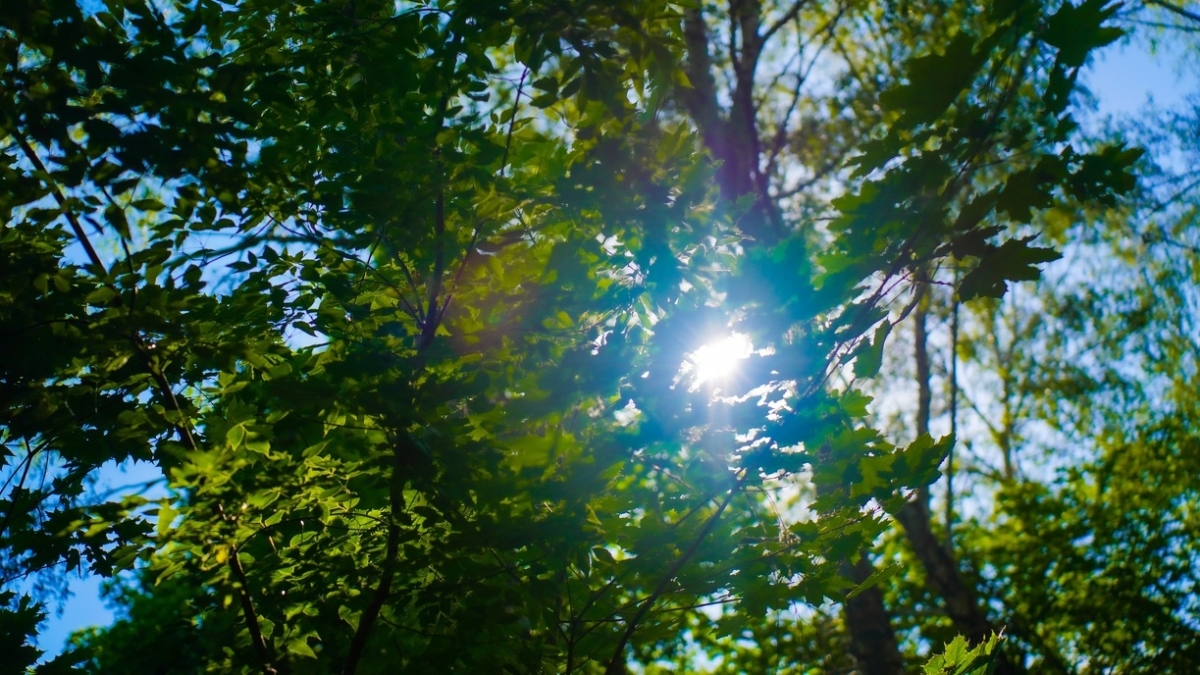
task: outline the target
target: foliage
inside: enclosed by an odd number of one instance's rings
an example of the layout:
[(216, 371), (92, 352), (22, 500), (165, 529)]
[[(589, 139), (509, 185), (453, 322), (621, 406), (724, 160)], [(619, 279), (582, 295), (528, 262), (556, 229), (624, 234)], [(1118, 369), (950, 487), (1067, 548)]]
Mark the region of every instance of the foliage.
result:
[[(728, 605), (705, 637), (721, 645), (784, 609), (858, 596), (884, 578), (848, 579), (842, 566), (874, 541), (911, 490), (932, 483), (950, 442), (923, 435), (900, 447), (869, 427), (861, 381), (878, 371), (879, 353), (924, 270), (951, 259), (973, 265), (958, 293), (995, 296), (1054, 256), (1025, 236), (999, 236), (1064, 198), (1103, 205), (1128, 188), (1135, 153), (1115, 145), (1084, 154), (1069, 147), (1065, 99), (1083, 57), (1114, 39), (1102, 1), (1051, 7), (1027, 0), (972, 13), (939, 44), (915, 44), (907, 64), (879, 96), (873, 138), (842, 137), (855, 156), (830, 220), (784, 218), (767, 185), (735, 182), (727, 122), (699, 114), (720, 96), (698, 77), (697, 10), (644, 2), (287, 3), (251, 0), (232, 8), (206, 0), (160, 8), (134, 0), (90, 4), (29, 0), (0, 8), (4, 148), (0, 380), (8, 488), (0, 502), (4, 583), (45, 572), (132, 573), (112, 596), (128, 613), (117, 625), (80, 635), (69, 659), (94, 672), (238, 672), (619, 671), (689, 652), (686, 626), (704, 623), (703, 605)], [(85, 489), (102, 465), (133, 459), (154, 462), (167, 478), (168, 497), (99, 499)], [(755, 345), (736, 382), (698, 383), (681, 366), (705, 341), (736, 329)], [(993, 641), (971, 651), (957, 640), (928, 672), (972, 672)], [(770, 506), (774, 493), (806, 484), (811, 518)], [(25, 597), (5, 619), (23, 637), (40, 620)], [(161, 648), (144, 650), (151, 629)]]
[[(1017, 650), (1029, 672), (1187, 672), (1198, 657), (1193, 579), (1197, 562), (1194, 511), (1197, 496), (1190, 482), (1196, 433), (1193, 376), (1196, 356), (1195, 303), (1195, 99), (1174, 112), (1144, 108), (1136, 118), (1110, 120), (1074, 137), (1078, 148), (1116, 137), (1134, 140), (1151, 151), (1138, 165), (1139, 186), (1111, 208), (1063, 204), (1036, 219), (1045, 241), (1062, 250), (1063, 260), (1048, 267), (1046, 278), (998, 301), (984, 300), (957, 306), (947, 292), (934, 292), (928, 349), (944, 360), (924, 375), (933, 393), (934, 424), (945, 428), (957, 420), (953, 492), (947, 505), (948, 484), (935, 488), (936, 534), (943, 547), (951, 542), (961, 568), (995, 624), (1006, 626), (1006, 649)], [(884, 592), (900, 635), (919, 630), (921, 638), (938, 642), (954, 632), (954, 625), (939, 615), (939, 599), (914, 559), (911, 543), (891, 534), (878, 565), (898, 565), (907, 572), (892, 579)], [(882, 365), (890, 388), (918, 378), (911, 365), (914, 344), (910, 341)], [(913, 418), (912, 407), (893, 418), (900, 434)], [(916, 340), (907, 330), (897, 341)]]
[[(1056, 274), (1037, 294), (1049, 321), (1016, 307), (994, 309), (1009, 327), (1010, 352), (1035, 355), (1028, 369), (1014, 368), (1010, 377), (1016, 439), (1013, 463), (1022, 470), (1001, 485), (990, 522), (973, 523), (963, 539), (977, 568), (996, 575), (980, 584), (1005, 605), (1043, 660), (1060, 670), (1113, 669), (1122, 672), (1169, 672), (1188, 669), (1197, 657), (1194, 579), (1197, 564), (1194, 507), (1198, 495), (1188, 477), (1194, 470), (1197, 402), (1192, 382), (1197, 363), (1194, 292), (1196, 276), (1194, 237), (1195, 192), (1185, 174), (1175, 181), (1173, 169), (1145, 164), (1139, 173), (1152, 178), (1116, 211), (1090, 213), (1070, 230), (1071, 275)], [(1183, 136), (1170, 146), (1173, 153), (1195, 153), (1195, 147)], [(1138, 229), (1158, 233), (1142, 237)]]

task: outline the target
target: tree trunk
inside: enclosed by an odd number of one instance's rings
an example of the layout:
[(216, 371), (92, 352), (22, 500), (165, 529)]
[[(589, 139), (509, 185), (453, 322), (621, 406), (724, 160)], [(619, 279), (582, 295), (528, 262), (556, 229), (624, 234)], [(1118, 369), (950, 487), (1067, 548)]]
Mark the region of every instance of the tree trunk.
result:
[(768, 192), (768, 182), (760, 167), (760, 145), (757, 126), (757, 111), (753, 98), (754, 78), (761, 46), (761, 38), (758, 33), (758, 3), (752, 0), (744, 0), (730, 5), (731, 18), (741, 28), (741, 48), (734, 60), (735, 90), (731, 93), (731, 110), (723, 111), (719, 103), (712, 68), (706, 22), (701, 9), (689, 9), (685, 11), (684, 34), (687, 50), (687, 72), (692, 87), (680, 89), (680, 97), (699, 130), (707, 150), (721, 163), (716, 176), (722, 199), (733, 202), (747, 195), (754, 196), (755, 202), (737, 223), (741, 233), (763, 245), (777, 244), (783, 233), (778, 211)]
[[(895, 638), (879, 587), (875, 586), (846, 601), (844, 607), (846, 624), (851, 640), (851, 651), (856, 660), (859, 675), (900, 675), (905, 673), (904, 663)], [(843, 561), (843, 572), (857, 584), (863, 584), (874, 571), (865, 550), (857, 562)]]
[[(928, 488), (922, 488), (917, 491), (912, 501), (905, 505), (897, 515), (897, 519), (903, 526), (906, 536), (925, 572), (929, 589), (941, 598), (945, 609), (955, 628), (973, 643), (987, 639), (996, 629), (988, 619), (973, 590), (964, 581), (951, 552), (938, 539), (932, 529)], [(928, 433), (931, 414), (931, 375), (929, 362), (927, 320), (929, 309), (928, 285), (921, 291), (924, 295), (914, 312), (914, 356), (918, 389), (918, 409), (916, 419), (917, 436)], [(1004, 653), (999, 653), (996, 665), (995, 675), (1014, 675), (1026, 671), (1017, 661), (1006, 658)]]

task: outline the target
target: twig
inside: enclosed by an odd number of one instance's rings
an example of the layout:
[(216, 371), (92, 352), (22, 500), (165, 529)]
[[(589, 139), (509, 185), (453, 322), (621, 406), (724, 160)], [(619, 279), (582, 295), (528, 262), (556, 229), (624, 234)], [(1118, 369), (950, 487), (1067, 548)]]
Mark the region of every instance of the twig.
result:
[(391, 586), (395, 575), (401, 531), (395, 515), (404, 509), (403, 482), (400, 463), (400, 453), (396, 451), (390, 490), (391, 511), (379, 584), (373, 593), (370, 602), (361, 615), (358, 627), (353, 635), (342, 671), (343, 675), (354, 675), (357, 669), (375, 623), (378, 619), (383, 607), (390, 595)]
[[(262, 674), (267, 675), (275, 675), (278, 671), (272, 666), (269, 651), (265, 641), (249, 591), (249, 581), (239, 557), (239, 549), (234, 541), (229, 541), (230, 550), (228, 556), (230, 569), (238, 583), (238, 597), (253, 642), (260, 657)], [(223, 521), (232, 522), (225, 513), (222, 505), (218, 504), (218, 510)]]
[(808, 4), (809, 0), (800, 0), (794, 3), (790, 9), (770, 26), (762, 35), (759, 41), (763, 45), (777, 32), (790, 21), (797, 17), (800, 11)]
[[(62, 210), (79, 242), (99, 275), (107, 274), (107, 270), (78, 219), (67, 207), (67, 200), (60, 187), (55, 183), (46, 167), (34, 150), (18, 131), (13, 130), (13, 135), (25, 155), (38, 171), (45, 174), (45, 179), (55, 200)], [(250, 631), (251, 639), (260, 658), (263, 675), (274, 675), (278, 672), (271, 664), (270, 653), (254, 610), (245, 573), (238, 558), (236, 546), (231, 543), (230, 568), (239, 583), (238, 596)], [(182, 412), (177, 399), (162, 371), (157, 367), (143, 340), (136, 332), (130, 336), (135, 347), (141, 354), (154, 381), (170, 410), (177, 413)], [(183, 444), (194, 453), (198, 449), (190, 429), (181, 420), (173, 424)], [(111, 288), (112, 284), (104, 283)]]
[[(505, 146), (500, 169), (500, 176), (504, 177), (507, 165), (522, 91), (525, 80), (529, 74), (529, 69), (525, 68), (519, 81), (513, 105), (513, 110), (506, 136)], [(455, 276), (455, 288), (460, 281), (469, 260), (477, 244), (483, 223), (482, 219), (475, 224), (470, 242), (465, 251), (458, 270)]]
[(23, 489), (33, 462), (36, 452), (28, 450), (28, 443), (26, 442), (27, 453), (23, 462), (25, 465), (21, 477), (11, 493), (10, 507), (4, 518), (0, 523), (0, 536), (5, 532), (12, 517), (16, 513), (18, 499), (20, 495), (17, 491)]
[(1196, 22), (1200, 22), (1200, 15), (1187, 10), (1177, 5), (1161, 0), (1145, 0), (1146, 4), (1158, 6), (1166, 10)]
[(715, 527), (721, 516), (741, 487), (740, 478), (730, 489), (726, 497), (715, 512), (704, 525), (699, 534), (692, 542), (688, 549), (675, 561), (654, 590), (642, 603), (634, 617), (627, 623), (626, 628), (613, 653), (606, 670), (606, 675), (619, 675), (625, 672), (623, 659), (626, 646), (641, 622), (657, 600), (664, 594), (667, 588)]
[(74, 213), (67, 208), (67, 200), (60, 188), (54, 181), (46, 167), (33, 149), (17, 129), (13, 129), (12, 133), (24, 153), (35, 168), (46, 176), (46, 182), (56, 201), (62, 210), (77, 238), (85, 250), (89, 259), (102, 273), (107, 271), (100, 258)]
[[(950, 401), (949, 405), (951, 442), (947, 455), (947, 477), (945, 514), (946, 540), (945, 544), (948, 552), (953, 554), (953, 534), (952, 530), (954, 517), (953, 493), (954, 463), (954, 448), (956, 444), (957, 430), (958, 385), (957, 376), (958, 363), (957, 350), (959, 335), (959, 314), (960, 304), (957, 299), (951, 298), (953, 303), (951, 329)], [(954, 286), (957, 287), (959, 274), (956, 269)]]

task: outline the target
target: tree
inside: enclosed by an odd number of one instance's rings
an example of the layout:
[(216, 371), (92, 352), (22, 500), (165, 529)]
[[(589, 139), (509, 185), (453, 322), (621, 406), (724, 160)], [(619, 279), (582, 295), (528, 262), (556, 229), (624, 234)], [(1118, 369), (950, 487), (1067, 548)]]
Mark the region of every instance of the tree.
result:
[[(1138, 168), (1139, 186), (1113, 209), (1063, 205), (1046, 213), (1038, 227), (1064, 251), (1064, 259), (1050, 268), (1049, 278), (1001, 300), (957, 305), (947, 293), (935, 293), (933, 355), (944, 354), (944, 363), (913, 377), (933, 393), (934, 413), (946, 429), (958, 401), (955, 496), (936, 531), (959, 559), (968, 587), (980, 596), (1032, 672), (1172, 672), (1188, 670), (1196, 658), (1195, 608), (1187, 578), (1193, 577), (1195, 539), (1190, 514), (1194, 491), (1173, 478), (1184, 474), (1194, 436), (1188, 379), (1195, 351), (1187, 287), (1193, 283), (1196, 250), (1191, 244), (1194, 204), (1194, 114), (1149, 115), (1145, 110), (1138, 121), (1123, 120), (1075, 137), (1077, 148), (1115, 137), (1133, 138), (1166, 164), (1143, 160)], [(936, 615), (936, 597), (921, 574), (894, 575), (884, 592), (901, 628), (936, 642), (947, 623)], [(880, 562), (912, 570), (913, 553), (893, 537)], [(1123, 20), (1141, 26), (1148, 18), (1144, 12), (1127, 14)], [(913, 345), (905, 345), (902, 358), (913, 363)], [(934, 493), (941, 498), (949, 492), (949, 484)]]
[[(1103, 4), (1010, 3), (984, 12), (933, 2), (945, 22), (926, 34), (890, 8), (833, 4), (685, 8), (655, 3), (472, 2), (180, 3), (167, 10), (133, 0), (112, 0), (100, 8), (30, 0), (3, 8), (5, 159), (3, 326), (10, 349), (0, 363), (8, 485), (1, 508), (6, 582), (45, 570), (136, 571), (112, 596), (129, 610), (126, 620), (79, 637), (75, 650), (38, 670), (299, 672), (576, 671), (615, 673), (689, 652), (687, 625), (720, 642), (797, 603), (850, 598), (851, 655), (866, 670), (898, 666), (897, 647), (864, 550), (908, 503), (903, 492), (930, 484), (949, 444), (924, 435), (899, 448), (868, 426), (862, 382), (875, 375), (890, 327), (917, 306), (932, 269), (951, 259), (973, 265), (958, 294), (996, 296), (1054, 254), (1001, 230), (1066, 196), (1088, 204), (1126, 189), (1134, 153), (1112, 146), (1081, 154), (1068, 146), (1067, 96), (1087, 52), (1116, 38)], [(83, 488), (105, 461), (153, 460), (168, 478), (169, 498), (94, 500)], [(680, 367), (712, 336), (734, 331), (753, 343), (737, 381), (704, 381)], [(829, 49), (846, 70), (841, 91), (823, 106), (803, 91), (813, 56)], [(930, 672), (981, 669), (995, 642), (956, 623), (978, 648), (956, 641)], [(814, 518), (770, 508), (771, 498), (805, 478)], [(30, 599), (5, 616), (20, 639), (36, 628)], [(791, 103), (776, 117), (767, 93), (796, 73)], [(861, 68), (882, 52), (911, 58), (900, 71)], [(769, 56), (786, 36), (802, 48), (795, 64)], [(709, 626), (702, 607), (737, 605)], [(141, 649), (149, 625), (165, 649)], [(765, 89), (759, 68), (785, 68)], [(872, 36), (852, 53), (849, 36)]]
[[(1114, 211), (1052, 211), (1049, 230), (1069, 243), (1070, 274), (1057, 272), (1023, 303), (990, 308), (1001, 327), (995, 334), (1007, 361), (1006, 401), (1013, 470), (999, 483), (995, 507), (965, 530), (963, 546), (977, 570), (988, 573), (979, 586), (1004, 606), (1040, 661), (1060, 672), (1171, 672), (1191, 667), (1200, 645), (1192, 623), (1196, 610), (1190, 583), (1196, 561), (1193, 517), (1194, 488), (1177, 478), (1189, 474), (1196, 434), (1194, 388), (1189, 383), (1196, 356), (1194, 305), (1188, 300), (1195, 277), (1194, 215), (1196, 194), (1188, 163), (1159, 167), (1147, 160), (1138, 169), (1145, 182)], [(1194, 127), (1194, 116), (1155, 121), (1155, 135)], [(1187, 130), (1169, 143), (1169, 152), (1192, 154), (1196, 150)], [(1153, 149), (1158, 144), (1127, 122), (1125, 131)], [(1031, 602), (1031, 597), (1054, 598), (1053, 602)]]

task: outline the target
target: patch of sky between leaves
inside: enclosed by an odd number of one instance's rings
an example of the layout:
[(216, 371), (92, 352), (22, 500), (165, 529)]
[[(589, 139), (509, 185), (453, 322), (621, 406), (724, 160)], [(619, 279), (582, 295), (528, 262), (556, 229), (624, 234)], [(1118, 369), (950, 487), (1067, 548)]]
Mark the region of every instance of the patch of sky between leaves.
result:
[(1153, 46), (1143, 41), (1122, 43), (1100, 51), (1082, 72), (1081, 81), (1094, 95), (1097, 105), (1096, 111), (1100, 117), (1134, 115), (1150, 103), (1162, 108), (1172, 108), (1184, 104), (1187, 95), (1197, 92), (1196, 68), (1186, 62), (1188, 46), (1184, 41), (1163, 40)]

